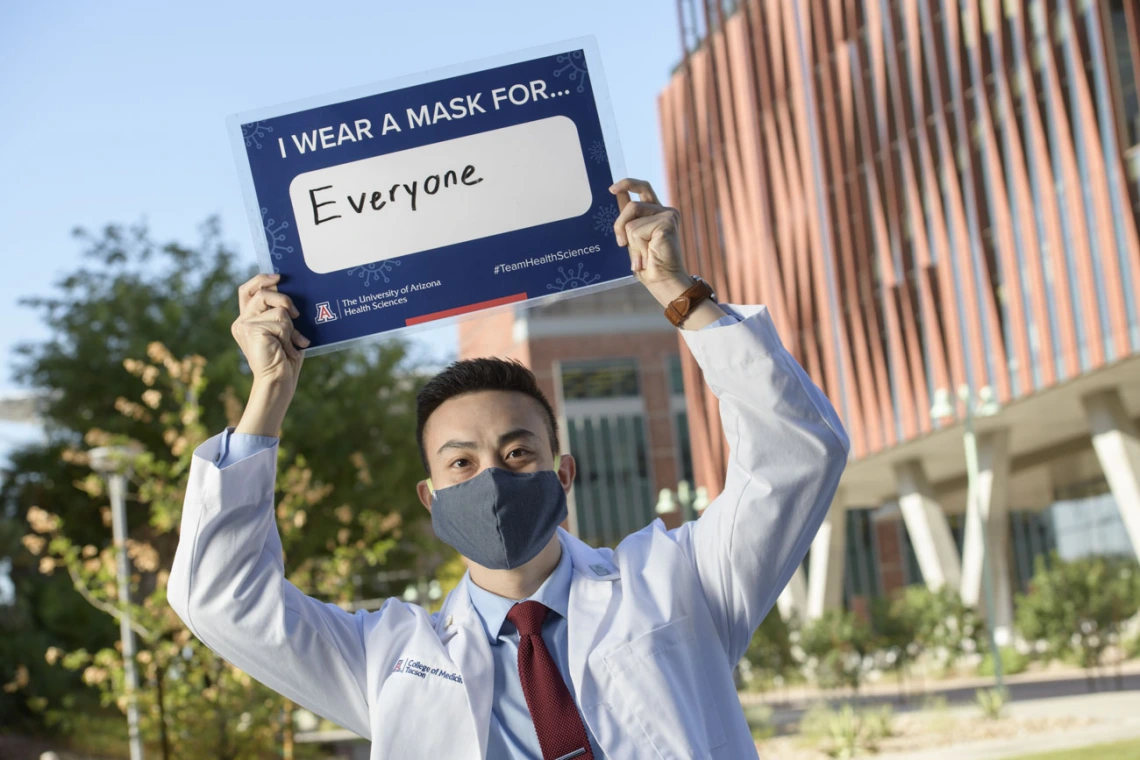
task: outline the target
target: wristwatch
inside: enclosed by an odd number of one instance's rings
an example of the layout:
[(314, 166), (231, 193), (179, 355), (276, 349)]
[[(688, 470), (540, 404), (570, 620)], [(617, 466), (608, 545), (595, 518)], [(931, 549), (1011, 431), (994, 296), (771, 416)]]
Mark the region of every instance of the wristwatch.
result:
[(710, 285), (698, 276), (692, 276), (694, 284), (675, 299), (669, 303), (665, 310), (665, 315), (675, 327), (681, 327), (692, 312), (706, 299), (716, 300), (714, 292)]

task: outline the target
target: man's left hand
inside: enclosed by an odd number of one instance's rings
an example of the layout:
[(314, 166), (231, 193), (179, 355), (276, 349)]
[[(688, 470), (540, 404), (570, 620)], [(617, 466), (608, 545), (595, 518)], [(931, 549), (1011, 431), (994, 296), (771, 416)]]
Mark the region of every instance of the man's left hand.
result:
[[(685, 267), (679, 236), (680, 212), (676, 209), (662, 205), (650, 184), (643, 180), (625, 178), (610, 186), (610, 191), (617, 197), (620, 213), (614, 224), (617, 243), (628, 248), (632, 272), (664, 308), (694, 283)], [(706, 301), (684, 326), (690, 329), (697, 329), (725, 314), (714, 303)], [(631, 200), (630, 193), (637, 193), (638, 201)]]

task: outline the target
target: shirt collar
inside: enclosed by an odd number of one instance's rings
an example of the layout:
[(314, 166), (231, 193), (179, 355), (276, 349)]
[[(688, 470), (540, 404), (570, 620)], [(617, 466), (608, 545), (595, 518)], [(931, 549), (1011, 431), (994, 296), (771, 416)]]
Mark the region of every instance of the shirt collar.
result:
[[(565, 546), (561, 546), (561, 556), (557, 566), (532, 596), (520, 601), (538, 601), (565, 618), (567, 613), (572, 574), (572, 564), (569, 552)], [(518, 602), (492, 593), (478, 586), (468, 576), (467, 585), (470, 598), (490, 643), (495, 644), (504, 621), (510, 609)]]

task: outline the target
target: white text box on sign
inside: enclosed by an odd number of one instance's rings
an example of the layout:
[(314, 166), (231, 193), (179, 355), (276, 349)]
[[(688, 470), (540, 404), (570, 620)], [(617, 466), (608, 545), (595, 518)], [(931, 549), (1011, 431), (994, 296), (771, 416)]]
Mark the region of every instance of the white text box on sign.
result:
[(576, 125), (566, 116), (557, 116), (299, 174), (290, 184), (290, 196), (307, 267), (322, 274), (579, 216), (591, 209), (592, 197)]

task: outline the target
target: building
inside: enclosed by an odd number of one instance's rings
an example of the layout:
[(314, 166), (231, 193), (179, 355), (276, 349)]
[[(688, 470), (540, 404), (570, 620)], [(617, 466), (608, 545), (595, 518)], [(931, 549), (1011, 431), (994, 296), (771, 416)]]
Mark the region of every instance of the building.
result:
[[(683, 210), (690, 265), (731, 301), (767, 304), (786, 345), (837, 406), (853, 441), (852, 458), (827, 521), (813, 544), (807, 567), (787, 588), (780, 606), (808, 616), (916, 581), (956, 587), (970, 603), (979, 601), (983, 519), (992, 539), (998, 628), (1009, 630), (1012, 593), (1028, 578), (1035, 555), (1077, 541), (1092, 546), (1098, 531), (1116, 537), (1099, 548), (1140, 551), (1140, 246), (1140, 102), (1140, 4), (1132, 0), (730, 0), (677, 0), (683, 58), (658, 100), (671, 202)], [(686, 383), (697, 482), (719, 490), (727, 456), (712, 398)], [(967, 403), (951, 404), (947, 417), (930, 412), (940, 393), (966, 385), (978, 400), (988, 391), (1001, 409), (978, 421), (978, 510), (966, 510), (967, 474), (962, 440)], [(685, 354), (685, 378), (698, 370)]]
[[(678, 338), (656, 301), (641, 287), (629, 287), (598, 292), (526, 309), (502, 311), (459, 324), (459, 358), (494, 356), (517, 359), (532, 369), (559, 416), (561, 446), (575, 455), (579, 471), (570, 498), (569, 529), (592, 545), (611, 545), (655, 519), (659, 492), (693, 478)], [(662, 516), (670, 526), (680, 523), (681, 515), (675, 511)]]

